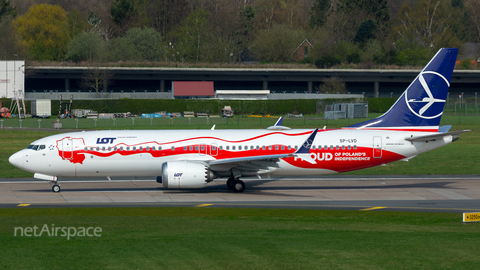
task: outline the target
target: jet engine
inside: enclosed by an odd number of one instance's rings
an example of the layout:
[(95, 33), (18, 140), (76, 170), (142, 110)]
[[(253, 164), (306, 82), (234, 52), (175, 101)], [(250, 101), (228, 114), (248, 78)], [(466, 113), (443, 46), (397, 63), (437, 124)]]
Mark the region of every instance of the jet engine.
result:
[(207, 183), (213, 181), (214, 175), (209, 169), (208, 165), (197, 163), (185, 161), (172, 161), (163, 163), (162, 168), (162, 176), (157, 178), (157, 182), (162, 183), (164, 188), (199, 188), (204, 187)]

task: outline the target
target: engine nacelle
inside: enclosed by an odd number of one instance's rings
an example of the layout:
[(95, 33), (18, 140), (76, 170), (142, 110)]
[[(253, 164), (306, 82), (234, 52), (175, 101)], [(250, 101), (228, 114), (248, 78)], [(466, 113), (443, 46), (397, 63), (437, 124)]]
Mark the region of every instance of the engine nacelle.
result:
[[(204, 164), (185, 161), (172, 161), (163, 163), (162, 168), (162, 177), (161, 181), (164, 188), (200, 188), (205, 186), (208, 182), (212, 181), (214, 177), (213, 173), (209, 170), (208, 166)], [(157, 178), (158, 183), (160, 179)]]

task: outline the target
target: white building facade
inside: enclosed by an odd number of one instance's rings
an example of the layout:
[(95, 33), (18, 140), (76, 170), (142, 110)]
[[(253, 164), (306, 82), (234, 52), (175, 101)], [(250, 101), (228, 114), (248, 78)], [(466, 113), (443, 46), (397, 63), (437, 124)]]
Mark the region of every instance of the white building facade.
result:
[(25, 61), (0, 61), (0, 98), (15, 98), (15, 92), (20, 93), (21, 97), (25, 96), (24, 95), (25, 75)]

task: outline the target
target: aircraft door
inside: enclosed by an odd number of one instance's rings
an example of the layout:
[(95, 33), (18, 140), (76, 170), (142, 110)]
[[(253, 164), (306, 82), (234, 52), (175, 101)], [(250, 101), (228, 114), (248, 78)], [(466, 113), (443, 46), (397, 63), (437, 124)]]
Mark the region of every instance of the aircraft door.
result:
[(210, 155), (213, 156), (217, 156), (218, 152), (218, 145), (214, 143), (213, 142), (210, 146)]
[(73, 140), (70, 139), (70, 138), (66, 138), (62, 140), (62, 158), (64, 159), (68, 159), (68, 160), (72, 159), (73, 155)]
[(373, 158), (381, 158), (382, 156), (382, 138), (379, 136), (374, 136), (373, 139)]

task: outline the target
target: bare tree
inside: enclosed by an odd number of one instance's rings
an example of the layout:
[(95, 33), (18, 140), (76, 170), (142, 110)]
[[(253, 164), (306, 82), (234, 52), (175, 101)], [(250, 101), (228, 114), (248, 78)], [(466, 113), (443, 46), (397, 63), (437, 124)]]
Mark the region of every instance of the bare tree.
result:
[(100, 67), (98, 63), (88, 66), (84, 73), (84, 74), (80, 83), (80, 87), (84, 89), (92, 89), (96, 91), (97, 99), (99, 96), (100, 90), (105, 90), (107, 86), (111, 83), (110, 78), (114, 75), (109, 68), (105, 67)]

